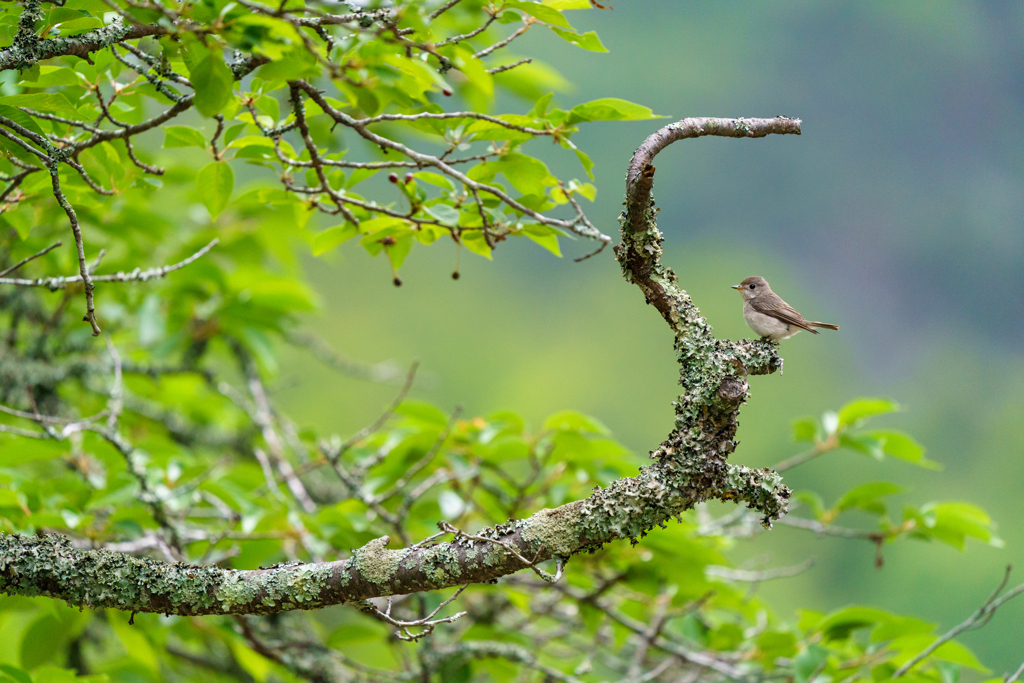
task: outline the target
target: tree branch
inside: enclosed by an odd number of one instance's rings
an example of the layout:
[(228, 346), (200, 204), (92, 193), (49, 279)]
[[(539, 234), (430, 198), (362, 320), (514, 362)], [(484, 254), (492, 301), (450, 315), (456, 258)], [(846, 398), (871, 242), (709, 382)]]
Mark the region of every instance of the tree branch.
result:
[[(623, 243), (615, 249), (628, 281), (637, 283), (673, 328), (684, 393), (676, 403), (675, 429), (652, 454), (656, 461), (578, 501), (441, 543), (426, 542), (390, 551), (387, 535), (373, 540), (343, 560), (246, 571), (165, 563), (98, 550), (76, 550), (65, 538), (0, 535), (0, 590), (10, 594), (51, 596), (75, 605), (184, 615), (276, 613), (491, 581), (551, 559), (561, 566), (574, 555), (616, 540), (637, 540), (702, 501), (712, 499), (745, 503), (760, 514), (765, 527), (786, 512), (790, 493), (777, 473), (728, 463), (726, 459), (736, 446), (737, 413), (747, 394), (746, 374), (769, 374), (783, 365), (776, 346), (768, 342), (718, 341), (671, 271), (659, 263), (661, 236), (656, 227), (650, 194), (654, 169), (649, 162), (658, 151), (674, 139), (702, 134), (757, 136), (759, 132), (791, 132), (800, 123), (784, 118), (759, 127), (755, 122), (694, 119), (671, 125), (648, 139), (635, 155), (627, 185), (627, 208), (645, 204), (638, 227), (624, 214)], [(293, 95), (302, 90), (335, 120), (418, 161), (433, 165), (470, 186), (493, 194), (496, 190), (473, 182), (434, 157), (425, 156), (369, 132), (363, 123), (333, 109), (314, 88), (302, 81), (292, 81)], [(341, 449), (327, 456), (336, 466)], [(693, 121), (704, 122), (704, 128), (695, 129)], [(681, 127), (687, 134), (671, 132)]]
[[(692, 497), (745, 501), (769, 516), (778, 515), (788, 493), (774, 473), (731, 466), (729, 480), (740, 483), (738, 487), (702, 490), (701, 481), (684, 464), (669, 460), (644, 468), (637, 477), (621, 479), (588, 498), (476, 533), (488, 541), (460, 537), (452, 542), (393, 550), (387, 549), (388, 536), (372, 540), (345, 560), (243, 571), (156, 561), (104, 550), (77, 550), (68, 539), (57, 536), (0, 535), (0, 591), (12, 595), (53, 597), (77, 606), (184, 615), (241, 614), (268, 614), (298, 609), (312, 609), (372, 598), (487, 582), (529, 567), (520, 557), (533, 557), (532, 563), (575, 555), (615, 540), (639, 538), (656, 525), (662, 525), (698, 501)], [(494, 541), (499, 541), (518, 553), (518, 557)]]
[(892, 676), (893, 679), (899, 678), (945, 643), (951, 640), (964, 631), (982, 627), (988, 622), (1000, 606), (1011, 599), (1024, 592), (1024, 584), (1018, 585), (1000, 596), (1008, 582), (1012, 566), (1007, 566), (1003, 579), (982, 606), (963, 622), (954, 627), (938, 638), (921, 652), (901, 666)]

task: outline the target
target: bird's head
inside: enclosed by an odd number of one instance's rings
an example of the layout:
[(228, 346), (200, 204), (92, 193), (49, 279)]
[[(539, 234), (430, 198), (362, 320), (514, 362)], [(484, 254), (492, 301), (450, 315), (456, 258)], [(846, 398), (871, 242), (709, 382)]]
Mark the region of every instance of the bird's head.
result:
[(753, 276), (745, 279), (738, 285), (733, 285), (732, 288), (738, 290), (741, 294), (744, 300), (748, 300), (771, 291), (768, 283), (763, 277), (757, 276)]

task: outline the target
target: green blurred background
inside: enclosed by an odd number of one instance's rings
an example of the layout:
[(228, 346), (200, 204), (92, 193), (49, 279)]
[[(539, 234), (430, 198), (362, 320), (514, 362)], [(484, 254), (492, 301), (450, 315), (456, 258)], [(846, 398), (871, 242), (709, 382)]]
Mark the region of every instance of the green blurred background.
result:
[[(897, 460), (877, 464), (856, 453), (836, 452), (785, 476), (794, 489), (813, 487), (829, 502), (856, 484), (884, 478), (906, 486), (898, 501), (964, 499), (990, 510), (1007, 545), (1003, 550), (973, 543), (965, 553), (910, 541), (887, 549), (885, 567), (875, 570), (873, 548), (867, 543), (822, 539), (784, 527), (736, 547), (736, 558), (771, 557), (770, 566), (793, 564), (812, 554), (819, 562), (810, 573), (760, 588), (782, 615), (799, 606), (826, 610), (850, 603), (868, 603), (953, 626), (981, 604), (1008, 563), (1024, 564), (1024, 466), (1024, 350), (1024, 3), (963, 1), (728, 3), (619, 0), (612, 11), (570, 13), (576, 28), (597, 30), (610, 53), (585, 53), (532, 29), (517, 49), (555, 64), (568, 81), (560, 106), (612, 95), (645, 104), (673, 120), (687, 116), (794, 116), (803, 119), (803, 136), (757, 140), (702, 139), (675, 144), (657, 158), (656, 188), (667, 257), (719, 336), (749, 337), (732, 284), (759, 273), (805, 316), (841, 324), (842, 331), (784, 341), (785, 374), (752, 379), (752, 398), (743, 411), (735, 462), (764, 467), (800, 450), (789, 437), (792, 418), (833, 408), (858, 395), (884, 395), (902, 402), (906, 412), (886, 419), (920, 439), (945, 472), (922, 471)], [(386, 260), (372, 260), (354, 243), (308, 265), (324, 307), (310, 322), (341, 354), (362, 361), (423, 362), (414, 397), (479, 414), (511, 408), (537, 423), (552, 411), (572, 407), (599, 417), (637, 456), (638, 465), (671, 429), (676, 372), (668, 329), (636, 289), (623, 282), (610, 250), (581, 264), (555, 257), (532, 244), (504, 243), (492, 263), (463, 252), (460, 281), (450, 279), (456, 250), (440, 244), (411, 253), (402, 273), (405, 286), (393, 288)], [(329, 374), (301, 353), (287, 357), (280, 392), (285, 407), (301, 421), (349, 433), (375, 417), (397, 390)], [(588, 124), (574, 140), (595, 159), (598, 200), (588, 213), (607, 234), (616, 232), (626, 163), (638, 143), (661, 123)], [(963, 637), (997, 673), (1017, 668), (1024, 653), (1024, 603), (1008, 605), (985, 630)], [(540, 141), (533, 148), (562, 178), (582, 175), (576, 160)], [(567, 257), (584, 254), (591, 244), (562, 244)], [(502, 111), (524, 112), (531, 103), (506, 102)]]

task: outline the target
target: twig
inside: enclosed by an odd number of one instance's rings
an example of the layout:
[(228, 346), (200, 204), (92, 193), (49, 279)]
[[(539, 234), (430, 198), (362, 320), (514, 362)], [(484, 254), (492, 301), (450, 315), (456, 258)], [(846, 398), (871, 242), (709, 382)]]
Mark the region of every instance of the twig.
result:
[(532, 58), (524, 58), (509, 64), (496, 67), (486, 70), (486, 73), (493, 75), (505, 72), (522, 65), (532, 63)]
[(814, 448), (807, 451), (791, 457), (779, 463), (772, 468), (777, 472), (781, 472), (797, 466), (816, 458), (825, 453), (838, 448), (839, 444), (838, 433), (833, 433), (825, 440), (817, 443)]
[(489, 54), (498, 49), (505, 47), (528, 30), (533, 21), (532, 19), (527, 19), (526, 24), (506, 38), (488, 47), (481, 50), (473, 55), (473, 57), (479, 59)]
[[(387, 610), (382, 612), (369, 600), (360, 601), (356, 606), (361, 610), (401, 630), (394, 635), (401, 640), (409, 642), (414, 642), (430, 634), (437, 625), (444, 623), (453, 623), (468, 613), (464, 611), (451, 616), (435, 620), (434, 618), (437, 613), (456, 599), (470, 584), (466, 584), (457, 589), (455, 593), (427, 615), (419, 619), (411, 621), (399, 620), (391, 616), (393, 596), (387, 597)], [(414, 633), (409, 628), (421, 627), (421, 631)]]
[(333, 462), (337, 462), (339, 458), (353, 446), (372, 434), (378, 431), (397, 409), (411, 389), (420, 361), (414, 361), (411, 366), (406, 376), (406, 380), (396, 397), (386, 410), (379, 416), (375, 422), (359, 431), (338, 448), (336, 452), (327, 456)]
[(373, 498), (376, 502), (383, 503), (403, 490), (415, 476), (433, 460), (449, 436), (462, 410), (461, 406), (457, 406), (451, 415), (446, 426), (427, 452), (398, 479), (390, 490)]
[(799, 575), (814, 566), (815, 562), (814, 557), (796, 565), (758, 571), (745, 570), (715, 565), (710, 565), (705, 568), (705, 574), (739, 582), (758, 582), (780, 578), (785, 578)]
[(395, 381), (402, 374), (393, 362), (384, 362), (371, 365), (365, 365), (351, 361), (339, 355), (326, 343), (311, 333), (301, 332), (288, 333), (287, 341), (296, 346), (306, 349), (318, 360), (335, 370), (343, 374), (368, 381), (386, 383)]
[[(732, 665), (717, 658), (710, 653), (690, 650), (662, 635), (652, 642), (653, 646), (681, 658), (690, 663), (711, 669), (736, 681), (745, 679), (744, 673)], [(598, 599), (599, 591), (589, 594), (564, 583), (552, 586), (557, 590), (579, 602), (590, 605), (598, 609), (615, 621), (638, 634), (643, 635), (647, 632), (647, 626), (644, 622), (627, 615)], [(606, 590), (611, 584), (606, 584), (601, 590)]]
[[(144, 282), (157, 278), (163, 278), (168, 274), (187, 266), (203, 256), (220, 242), (218, 237), (187, 258), (175, 264), (149, 269), (144, 271), (138, 268), (128, 273), (122, 271), (114, 274), (91, 276), (89, 282)], [(40, 279), (0, 278), (0, 285), (6, 284), (18, 286), (45, 287), (53, 291), (64, 288), (70, 284), (74, 284), (83, 280), (83, 276), (81, 274), (72, 276), (39, 278)], [(89, 271), (86, 266), (84, 270)]]
[[(893, 679), (899, 678), (945, 643), (954, 638), (962, 632), (985, 626), (1000, 606), (1011, 599), (1024, 592), (1024, 584), (1019, 585), (1000, 596), (1008, 582), (1012, 568), (1009, 564), (1000, 583), (981, 607), (963, 622), (951, 629), (936, 640), (916, 656), (907, 662), (892, 675)], [(1021, 674), (1019, 670), (1015, 676)]]
[(94, 290), (94, 284), (86, 264), (83, 239), (76, 213), (74, 209), (63, 193), (60, 184), (58, 171), (56, 162), (52, 162), (50, 166), (51, 180), (53, 195), (68, 217), (74, 237), (77, 249), (80, 273), (79, 278), (84, 284), (86, 303), (86, 315), (84, 319), (92, 328), (93, 336), (98, 336), (101, 332), (95, 315)]
[(2, 271), (0, 271), (0, 278), (8, 275), (27, 263), (46, 254), (50, 251), (58, 247), (62, 246), (62, 242), (60, 241), (34, 254), (23, 259), (17, 263)]
[(479, 542), (490, 543), (500, 546), (518, 560), (537, 574), (541, 579), (550, 584), (558, 582), (561, 577), (564, 564), (562, 558), (556, 558), (556, 573), (553, 575), (539, 568), (536, 561), (543, 550), (543, 546), (539, 548), (533, 561), (528, 560), (509, 544), (500, 540), (466, 533), (445, 521), (438, 522), (438, 528), (448, 533), (452, 533), (457, 538), (461, 537)]
[(450, 0), (432, 12), (427, 16), (431, 20), (435, 20), (442, 14), (460, 2), (462, 0)]
[(1015, 683), (1022, 674), (1024, 674), (1024, 663), (1022, 663), (1020, 667), (1012, 674), (1008, 676), (1004, 679), (1004, 683)]
[(106, 340), (107, 347), (113, 363), (114, 369), (114, 384), (111, 390), (108, 405), (109, 417), (108, 415), (107, 426), (108, 430), (116, 430), (119, 417), (124, 405), (123, 400), (123, 391), (122, 382), (123, 378), (121, 358), (116, 348), (108, 336)]

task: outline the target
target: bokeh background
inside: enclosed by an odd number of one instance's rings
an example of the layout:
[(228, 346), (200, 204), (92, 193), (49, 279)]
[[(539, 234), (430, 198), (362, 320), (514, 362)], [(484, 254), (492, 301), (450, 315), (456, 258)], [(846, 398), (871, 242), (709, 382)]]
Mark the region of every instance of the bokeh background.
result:
[[(953, 626), (979, 606), (1010, 562), (1021, 566), (1015, 579), (1024, 580), (1024, 41), (1024, 4), (998, 1), (707, 3), (620, 0), (612, 10), (569, 13), (577, 29), (596, 29), (610, 53), (584, 53), (535, 28), (518, 48), (557, 67), (566, 79), (555, 101), (564, 106), (611, 95), (651, 106), (665, 121), (587, 124), (574, 140), (595, 160), (598, 199), (588, 214), (609, 235), (616, 232), (626, 163), (639, 142), (663, 123), (687, 116), (794, 116), (803, 119), (803, 136), (757, 140), (706, 139), (676, 143), (657, 158), (656, 192), (669, 262), (720, 336), (748, 337), (738, 296), (727, 286), (758, 273), (807, 317), (841, 324), (842, 331), (784, 341), (785, 374), (752, 379), (752, 398), (742, 413), (736, 462), (765, 467), (801, 449), (791, 441), (791, 420), (838, 406), (856, 396), (881, 395), (898, 400), (906, 410), (885, 420), (922, 441), (944, 472), (922, 471), (900, 461), (873, 462), (856, 453), (836, 452), (786, 475), (794, 489), (814, 487), (829, 501), (858, 483), (886, 479), (905, 486), (891, 513), (898, 517), (900, 501), (963, 499), (985, 507), (998, 522), (1005, 549), (969, 544), (966, 553), (909, 540), (887, 549), (884, 568), (876, 569), (870, 544), (819, 538), (785, 527), (736, 548), (736, 558), (770, 557), (771, 567), (817, 558), (811, 573), (760, 587), (782, 615), (801, 605), (829, 609), (864, 602)], [(510, 408), (535, 422), (563, 407), (582, 410), (601, 419), (641, 462), (670, 430), (676, 375), (670, 336), (659, 316), (622, 280), (610, 250), (581, 264), (555, 257), (532, 244), (505, 243), (491, 262), (463, 252), (460, 281), (451, 280), (455, 246), (414, 250), (403, 269), (404, 287), (394, 288), (386, 261), (370, 259), (355, 243), (308, 264), (323, 310), (309, 321), (340, 353), (362, 362), (423, 363), (413, 396), (477, 415)], [(351, 432), (373, 419), (397, 389), (330, 374), (301, 354), (287, 360), (280, 395), (292, 415), (325, 428)], [(986, 629), (963, 638), (997, 674), (1018, 667), (1024, 651), (1024, 603), (1008, 605)], [(561, 177), (582, 176), (577, 160), (538, 141), (535, 149)], [(566, 256), (583, 255), (591, 244), (567, 243)], [(533, 103), (507, 101), (501, 110), (523, 112)]]

